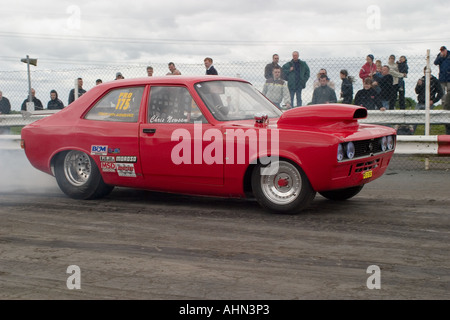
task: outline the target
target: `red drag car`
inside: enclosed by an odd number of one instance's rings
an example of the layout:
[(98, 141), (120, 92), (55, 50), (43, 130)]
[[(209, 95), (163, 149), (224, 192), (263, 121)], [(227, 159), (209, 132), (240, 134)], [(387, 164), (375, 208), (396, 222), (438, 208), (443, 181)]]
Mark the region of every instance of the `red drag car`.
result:
[(178, 76), (120, 80), (96, 86), (61, 111), (24, 127), (22, 131), (22, 143), (29, 160), (34, 167), (56, 177), (58, 185), (65, 194), (76, 199), (91, 199), (107, 196), (115, 186), (141, 188), (156, 191), (211, 196), (234, 197), (255, 197), (262, 207), (278, 213), (295, 213), (307, 207), (317, 192), (331, 200), (345, 200), (358, 194), (365, 184), (381, 176), (387, 168), (395, 149), (396, 133), (393, 128), (357, 123), (368, 115), (365, 108), (341, 104), (305, 106), (282, 112), (249, 83), (241, 79), (213, 76), (190, 77)]

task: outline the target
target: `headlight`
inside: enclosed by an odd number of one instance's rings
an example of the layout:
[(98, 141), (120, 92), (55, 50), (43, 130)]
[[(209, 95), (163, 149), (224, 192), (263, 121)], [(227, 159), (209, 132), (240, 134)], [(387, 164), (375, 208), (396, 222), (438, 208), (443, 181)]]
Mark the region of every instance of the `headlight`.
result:
[(381, 142), (380, 140), (381, 145), (381, 149), (384, 153), (387, 149), (388, 145), (387, 141), (387, 137), (382, 137)]
[(388, 150), (393, 150), (394, 146), (394, 137), (392, 136), (388, 136), (387, 139), (387, 146)]
[(352, 159), (354, 157), (355, 153), (355, 148), (353, 142), (348, 142), (346, 146), (346, 154), (348, 159)]
[(338, 146), (337, 159), (338, 161), (342, 161), (344, 158), (344, 149), (342, 145), (343, 144), (339, 144)]

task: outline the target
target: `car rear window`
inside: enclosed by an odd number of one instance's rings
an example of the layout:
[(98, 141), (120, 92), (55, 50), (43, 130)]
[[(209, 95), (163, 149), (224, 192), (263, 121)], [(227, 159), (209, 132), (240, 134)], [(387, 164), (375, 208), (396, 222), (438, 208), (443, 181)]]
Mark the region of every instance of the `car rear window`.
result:
[(110, 121), (117, 122), (137, 122), (143, 93), (144, 91), (144, 87), (127, 87), (125, 88), (121, 88), (115, 89), (109, 92), (95, 104), (93, 108), (86, 114), (85, 119), (90, 120)]

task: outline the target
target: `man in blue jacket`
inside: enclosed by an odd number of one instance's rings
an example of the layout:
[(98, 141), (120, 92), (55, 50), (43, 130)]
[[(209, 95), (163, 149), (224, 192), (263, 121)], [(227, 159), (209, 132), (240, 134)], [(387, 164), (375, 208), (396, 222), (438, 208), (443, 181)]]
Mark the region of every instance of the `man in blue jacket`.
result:
[[(298, 106), (302, 106), (302, 96), (301, 98), (302, 91), (305, 87), (308, 80), (310, 76), (310, 70), (306, 62), (299, 59), (299, 51), (294, 51), (292, 55), (293, 59), (289, 62), (283, 65), (282, 71), (285, 76), (288, 83), (288, 87), (290, 92), (291, 102), (291, 107)], [(297, 100), (297, 104), (294, 104), (295, 95)]]
[(450, 56), (446, 47), (442, 46), (440, 49), (440, 53), (437, 56), (434, 62), (434, 64), (439, 66), (439, 80), (441, 84), (444, 94), (443, 98), (442, 99), (444, 106), (445, 109), (447, 106), (445, 106), (446, 96), (448, 93), (450, 89)]

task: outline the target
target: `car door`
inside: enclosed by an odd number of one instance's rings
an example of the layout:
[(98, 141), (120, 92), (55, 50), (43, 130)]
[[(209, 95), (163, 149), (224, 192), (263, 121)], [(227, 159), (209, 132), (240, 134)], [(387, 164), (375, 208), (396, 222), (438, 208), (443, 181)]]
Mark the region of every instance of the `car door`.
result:
[(145, 90), (145, 86), (130, 86), (124, 87), (116, 88), (106, 93), (103, 97), (98, 100), (81, 121), (78, 127), (79, 132), (75, 135), (74, 139), (78, 139), (81, 145), (85, 145), (90, 152), (90, 155), (96, 162), (106, 183), (115, 185), (134, 186), (142, 179), (138, 154), (139, 150), (139, 146), (138, 142), (139, 136), (139, 116), (143, 94)]
[(147, 105), (147, 121), (141, 125), (139, 130), (140, 140), (140, 154), (142, 171), (148, 187), (169, 191), (188, 192), (192, 186), (223, 186), (223, 136), (221, 131), (210, 124), (206, 121), (187, 88), (182, 86), (159, 85), (150, 87), (149, 97)]

